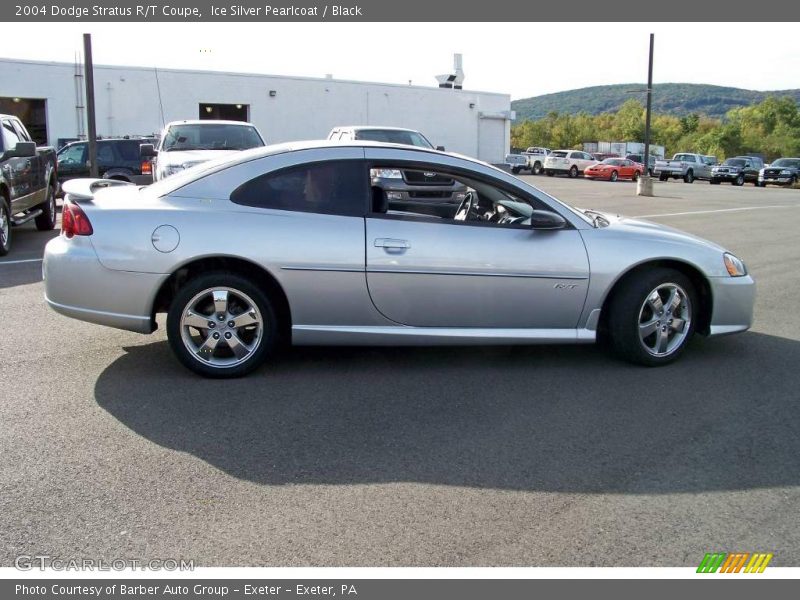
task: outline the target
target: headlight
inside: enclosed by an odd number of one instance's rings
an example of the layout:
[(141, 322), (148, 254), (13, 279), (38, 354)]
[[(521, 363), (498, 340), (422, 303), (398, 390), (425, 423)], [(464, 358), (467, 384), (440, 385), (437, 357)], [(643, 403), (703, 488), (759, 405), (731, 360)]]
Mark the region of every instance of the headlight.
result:
[(402, 179), (402, 174), (400, 170), (394, 169), (379, 169), (373, 169), (373, 177), (389, 179)]
[(729, 253), (725, 253), (723, 256), (724, 263), (727, 271), (731, 277), (738, 277), (747, 275), (747, 271), (745, 265), (742, 260)]

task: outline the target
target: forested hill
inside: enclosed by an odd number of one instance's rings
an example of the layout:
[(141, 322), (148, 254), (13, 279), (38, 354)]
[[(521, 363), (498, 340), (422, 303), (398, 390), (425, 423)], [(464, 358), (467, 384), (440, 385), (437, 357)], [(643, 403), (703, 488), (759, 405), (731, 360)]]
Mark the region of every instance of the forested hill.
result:
[[(730, 109), (760, 102), (769, 96), (790, 96), (800, 103), (800, 89), (763, 92), (736, 88), (699, 84), (666, 83), (653, 85), (653, 109), (655, 113), (683, 116), (694, 113), (720, 118)], [(634, 98), (644, 103), (646, 99), (645, 93), (630, 93), (630, 90), (642, 90), (645, 86), (641, 84), (618, 84), (577, 89), (512, 101), (512, 109), (516, 111), (516, 123), (528, 119), (539, 119), (554, 111), (561, 113), (576, 114), (582, 112), (593, 114), (617, 111), (626, 100)]]

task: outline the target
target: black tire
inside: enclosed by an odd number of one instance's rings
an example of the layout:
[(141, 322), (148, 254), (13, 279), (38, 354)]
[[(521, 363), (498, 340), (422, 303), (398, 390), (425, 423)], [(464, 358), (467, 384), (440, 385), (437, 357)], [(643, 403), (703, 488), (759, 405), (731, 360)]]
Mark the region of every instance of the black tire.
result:
[(637, 170), (635, 170), (632, 179), (636, 183), (639, 179), (641, 175), (639, 171)]
[(740, 187), (744, 185), (745, 181), (744, 175), (740, 174), (736, 179), (733, 184)]
[(694, 179), (693, 170), (689, 169), (684, 176), (684, 182), (690, 184), (694, 182)]
[(720, 184), (720, 180), (716, 179), (711, 179), (710, 182), (711, 185), (718, 185)]
[[(167, 334), (171, 349), (181, 363), (189, 369), (203, 376), (213, 378), (229, 378), (243, 376), (258, 368), (276, 348), (279, 337), (279, 325), (273, 305), (268, 295), (260, 287), (241, 275), (218, 271), (214, 271), (199, 276), (187, 282), (176, 294), (170, 306), (167, 319)], [(183, 312), (189, 308), (192, 300), (204, 291), (216, 287), (228, 288), (236, 293), (243, 293), (251, 299), (260, 313), (262, 320), (262, 334), (256, 346), (244, 361), (231, 366), (216, 366), (202, 360), (185, 345), (181, 329), (181, 319)], [(220, 350), (231, 347), (224, 343)]]
[(610, 181), (615, 182), (618, 180), (618, 173), (616, 170), (611, 172)]
[[(697, 320), (699, 303), (697, 294), (691, 281), (682, 273), (673, 269), (656, 267), (650, 270), (633, 274), (621, 283), (619, 288), (615, 290), (609, 306), (608, 323), (609, 340), (612, 348), (622, 359), (645, 366), (661, 366), (671, 363), (681, 355), (693, 336)], [(684, 336), (666, 355), (655, 355), (645, 348), (645, 344), (640, 337), (639, 327), (645, 303), (652, 292), (661, 286), (669, 284), (677, 285), (685, 292), (688, 299), (687, 311), (689, 315), (687, 330)], [(658, 335), (657, 329), (653, 335)]]
[(574, 165), (570, 168), (569, 173), (569, 177), (572, 178), (577, 178), (578, 176), (578, 169), (576, 165)]
[(519, 174), (520, 170), (521, 170), (520, 167), (514, 166), (511, 170), (513, 174)]
[(543, 167), (541, 163), (537, 161), (538, 162), (535, 162), (533, 167), (532, 174), (537, 175), (541, 175), (542, 171), (543, 171)]
[(667, 175), (663, 174), (660, 174), (659, 177), (659, 181), (664, 182), (666, 182), (668, 178)]
[(56, 189), (56, 185), (54, 181), (48, 185), (46, 201), (38, 206), (42, 210), (42, 214), (35, 218), (35, 225), (38, 231), (47, 231), (51, 230), (55, 227), (57, 220)]
[(8, 254), (11, 248), (12, 229), (11, 220), (11, 216), (8, 199), (4, 196), (0, 194), (0, 256), (4, 256)]
[(550, 177), (554, 176), (554, 172), (550, 170), (547, 170), (546, 173), (547, 176)]

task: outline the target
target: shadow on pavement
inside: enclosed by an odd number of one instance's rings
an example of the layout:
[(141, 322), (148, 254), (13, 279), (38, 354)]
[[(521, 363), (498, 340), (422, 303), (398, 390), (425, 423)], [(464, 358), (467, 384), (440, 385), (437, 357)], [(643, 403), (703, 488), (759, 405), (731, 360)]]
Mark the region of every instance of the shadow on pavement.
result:
[(659, 369), (640, 368), (616, 361), (596, 347), (409, 348), (296, 348), (245, 379), (222, 381), (203, 380), (180, 368), (165, 342), (132, 347), (101, 374), (94, 388), (98, 404), (133, 431), (161, 446), (192, 454), (235, 477), (267, 485), (312, 483), (343, 484), (403, 481), (516, 490), (609, 493), (672, 493), (798, 485), (800, 481), (800, 342), (762, 334), (750, 333), (728, 338), (696, 341), (679, 363)]

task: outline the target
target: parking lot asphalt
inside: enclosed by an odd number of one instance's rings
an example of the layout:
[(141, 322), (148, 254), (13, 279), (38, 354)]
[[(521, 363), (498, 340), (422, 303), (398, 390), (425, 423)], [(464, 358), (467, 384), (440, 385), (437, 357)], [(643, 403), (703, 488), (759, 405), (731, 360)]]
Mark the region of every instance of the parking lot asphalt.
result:
[(47, 309), (42, 299), (40, 252), (49, 238), (29, 225), (16, 230), (13, 253), (0, 260), (0, 383), (0, 566), (12, 566), (17, 555), (45, 554), (61, 558), (186, 558), (206, 566), (696, 566), (708, 551), (774, 552), (773, 566), (800, 566), (800, 276), (800, 190), (657, 182), (655, 198), (636, 198), (633, 183), (523, 177), (572, 204), (651, 218), (721, 243), (745, 259), (759, 286), (755, 326), (746, 334), (711, 340), (696, 339), (679, 363), (655, 370), (623, 364), (596, 347), (422, 348), (295, 348), (246, 379), (207, 381), (185, 371), (170, 354), (163, 329), (147, 337), (70, 320)]

